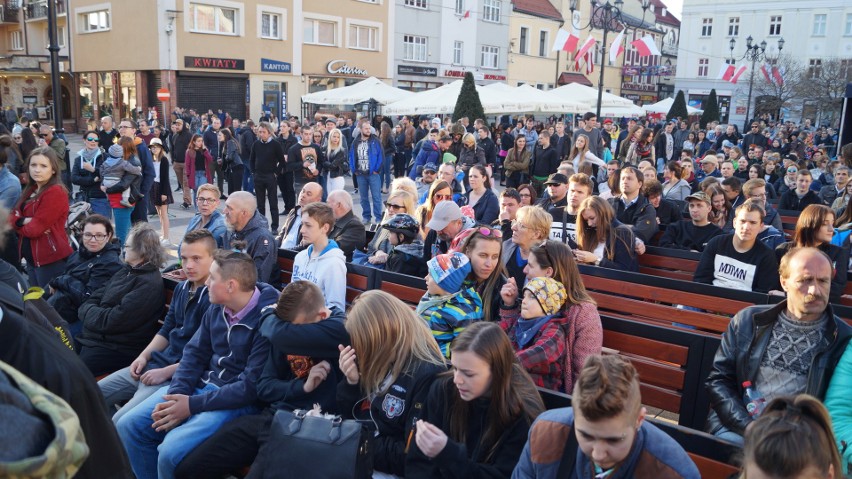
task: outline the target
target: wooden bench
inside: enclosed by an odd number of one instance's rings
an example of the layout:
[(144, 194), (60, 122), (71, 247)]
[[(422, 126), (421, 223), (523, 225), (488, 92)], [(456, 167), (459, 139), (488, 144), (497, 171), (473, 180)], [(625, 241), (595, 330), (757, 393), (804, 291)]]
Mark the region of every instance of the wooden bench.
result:
[[(730, 443), (720, 440), (709, 434), (666, 422), (653, 419), (646, 419), (674, 439), (687, 453), (696, 465), (703, 479), (727, 479), (739, 472), (738, 458), (741, 453), (741, 449)], [(539, 388), (539, 392), (548, 410), (567, 407), (571, 407), (571, 399), (569, 395)], [(645, 399), (643, 391), (643, 404)]]
[(413, 307), (416, 307), (420, 300), (426, 292), (425, 279), (402, 274), (394, 273), (383, 271), (377, 271), (375, 289), (379, 289), (388, 293), (398, 298)]
[(645, 254), (639, 256), (639, 272), (645, 274), (687, 281), (692, 281), (700, 259), (700, 254), (692, 251), (674, 249), (670, 248), (647, 246)]
[[(367, 290), (371, 289), (372, 281), (371, 274), (376, 269), (349, 263), (347, 263), (346, 287), (346, 303), (349, 304), (362, 293)], [(291, 282), (293, 272), (294, 260), (298, 252), (291, 250), (285, 250), (279, 249), (277, 262), (280, 269), (281, 269), (280, 278), (282, 288)]]

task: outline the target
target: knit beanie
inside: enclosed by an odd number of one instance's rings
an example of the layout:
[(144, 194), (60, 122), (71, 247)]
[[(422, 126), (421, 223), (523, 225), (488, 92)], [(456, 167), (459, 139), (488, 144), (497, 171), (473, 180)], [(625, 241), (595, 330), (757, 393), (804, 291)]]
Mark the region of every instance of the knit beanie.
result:
[(442, 161), (445, 164), (451, 164), (455, 165), (457, 161), (457, 157), (453, 154), (449, 152), (444, 152), (443, 156)]
[(451, 294), (458, 292), (461, 288), (463, 282), (470, 272), (471, 268), (467, 255), (457, 252), (435, 256), (427, 262), (429, 273), (438, 286), (445, 291)]
[(124, 150), (122, 146), (118, 144), (114, 144), (109, 147), (108, 152), (109, 156), (116, 158), (123, 158)]
[(530, 291), (540, 305), (545, 315), (552, 315), (558, 313), (564, 304), (567, 294), (563, 284), (551, 278), (545, 277), (531, 279), (524, 288), (524, 291)]

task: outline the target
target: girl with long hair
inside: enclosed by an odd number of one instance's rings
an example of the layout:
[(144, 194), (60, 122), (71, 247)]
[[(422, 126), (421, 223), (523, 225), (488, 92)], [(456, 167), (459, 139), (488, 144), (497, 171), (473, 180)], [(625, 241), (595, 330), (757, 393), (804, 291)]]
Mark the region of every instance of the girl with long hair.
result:
[(328, 135), (328, 142), (323, 169), (328, 173), (327, 186), (328, 192), (345, 189), (345, 175), (349, 169), (348, 156), (347, 150), (343, 142), (342, 131), (334, 127)]
[[(843, 248), (832, 243), (834, 232), (835, 213), (828, 206), (813, 204), (807, 206), (801, 213), (797, 220), (793, 240), (779, 245), (775, 251), (779, 264), (784, 255), (794, 248), (807, 247), (817, 248), (825, 253), (835, 265), (848, 265), (850, 253), (848, 248)], [(842, 266), (839, 272), (832, 277), (829, 298), (831, 302), (838, 302), (846, 286), (848, 276), (842, 272)]]
[(421, 235), (424, 239), (429, 231), (426, 225), (430, 220), (435, 207), (440, 201), (452, 201), (453, 193), (450, 184), (442, 180), (435, 180), (431, 186), (425, 202), (417, 209), (416, 218), (420, 224), (421, 230)]
[(154, 205), (161, 223), (161, 240), (164, 245), (170, 245), (169, 230), (169, 226), (168, 205), (174, 202), (169, 180), (169, 161), (163, 150), (162, 142), (157, 138), (153, 138), (149, 146), (155, 170), (155, 177), (151, 192)]
[(648, 128), (644, 128), (639, 135), (638, 141), (633, 145), (634, 149), (633, 151), (628, 151), (628, 158), (630, 163), (635, 165), (644, 160), (650, 161), (653, 165), (655, 161), (654, 134), (653, 129)]
[(575, 258), (578, 262), (616, 269), (638, 272), (638, 261), (634, 251), (635, 237), (631, 229), (618, 221), (611, 206), (604, 200), (598, 197), (587, 197), (580, 205), (576, 222), (577, 249), (573, 250)]
[(696, 132), (692, 131), (687, 132), (687, 136), (682, 145), (682, 151), (686, 151), (692, 154), (694, 154), (697, 142), (698, 142)]
[(532, 206), (536, 204), (537, 200), (537, 194), (534, 188), (529, 184), (525, 183), (518, 186), (517, 190), (521, 199), (520, 206)]
[(579, 171), (579, 166), (582, 161), (588, 161), (600, 167), (607, 167), (604, 161), (592, 153), (589, 149), (589, 136), (582, 134), (578, 134), (574, 140), (574, 144), (569, 155), (569, 159), (572, 161), (575, 171)]
[(382, 122), (380, 129), (380, 141), (383, 151), (383, 158), (380, 179), (382, 185), (382, 193), (386, 193), (390, 187), (391, 179), (391, 165), (397, 152), (395, 141), (391, 127), (386, 122)]
[(485, 166), (478, 164), (471, 166), (466, 177), (468, 180), (468, 191), (461, 197), (460, 202), (472, 207), (476, 221), (488, 225), (498, 218), (500, 208), (498, 198), (491, 188), (491, 181)]
[(664, 172), (663, 197), (669, 199), (685, 201), (686, 197), (690, 195), (692, 189), (689, 183), (684, 177), (684, 171), (681, 165), (676, 161), (671, 161), (666, 164)]
[(505, 268), (501, 260), (502, 244), (502, 234), (500, 230), (482, 226), (478, 226), (470, 230), (461, 240), (459, 250), (469, 258), (471, 265), (471, 272), (465, 282), (465, 287), (471, 283), (479, 294), (482, 300), (483, 319), (487, 321), (495, 321), (499, 319), (500, 299), (500, 290), (507, 281)]
[(724, 192), (719, 184), (714, 184), (707, 188), (706, 194), (711, 200), (711, 211), (708, 218), (711, 222), (724, 231), (728, 225), (728, 218), (731, 212), (732, 206), (725, 196)]
[(50, 280), (64, 273), (67, 259), (73, 252), (65, 231), (65, 225), (70, 208), (67, 191), (60, 179), (59, 159), (54, 151), (49, 146), (35, 148), (24, 165), (28, 181), (10, 215), (10, 223), (18, 235), (20, 257), (26, 259), (27, 264), (26, 268), (30, 285), (45, 288)]
[(635, 146), (641, 135), (643, 128), (640, 124), (636, 124), (628, 130), (626, 141), (622, 141), (619, 148), (617, 160), (621, 163), (639, 164), (635, 159)]
[(204, 144), (202, 135), (196, 134), (192, 136), (185, 154), (185, 166), (188, 186), (193, 190), (193, 202), (195, 202), (198, 187), (207, 183), (213, 183), (213, 159), (209, 151)]
[(244, 170), (244, 165), (241, 157), (241, 153), (239, 143), (233, 136), (228, 128), (223, 128), (219, 130), (217, 137), (220, 144), (220, 150), (222, 157), (222, 169), (226, 174), (228, 181), (228, 194), (242, 190), (242, 186)]
[(699, 130), (697, 135), (695, 147), (694, 158), (702, 158), (713, 146), (713, 142), (707, 138), (707, 132), (704, 130)]
[(531, 152), (527, 147), (527, 138), (523, 135), (518, 135), (515, 139), (513, 148), (509, 149), (503, 164), (504, 176), (506, 176), (506, 186), (517, 188), (524, 182), (526, 177), (528, 176), (531, 156)]
[(545, 408), (532, 380), (515, 359), (515, 354), (507, 337), (495, 323), (479, 322), (469, 326), (456, 338), (451, 347), (453, 372), (442, 375), (433, 384), (426, 402), (423, 419), (417, 422), (416, 433), (407, 459), (405, 472), (407, 478), (511, 477), (526, 441), (530, 425)]
[(415, 421), (423, 416), (420, 406), (425, 403), (431, 386), (438, 375), (446, 371), (444, 359), (425, 322), (401, 300), (379, 289), (362, 293), (354, 302), (347, 315), (345, 326), (351, 338), (351, 346), (340, 346), (339, 367), (345, 378), (338, 387), (338, 405), (344, 417), (360, 419), (372, 424), (376, 431), (374, 450), (374, 470), (385, 475), (405, 476), (405, 457), (415, 433)]

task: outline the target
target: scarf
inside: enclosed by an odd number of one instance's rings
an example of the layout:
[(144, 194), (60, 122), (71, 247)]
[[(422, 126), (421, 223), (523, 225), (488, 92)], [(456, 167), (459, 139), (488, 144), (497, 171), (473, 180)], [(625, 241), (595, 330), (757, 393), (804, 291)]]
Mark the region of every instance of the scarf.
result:
[(534, 319), (519, 319), (516, 324), (516, 329), (515, 334), (516, 340), (520, 349), (525, 348), (539, 332), (543, 326), (553, 318), (553, 315), (547, 315), (540, 318)]
[(81, 152), (81, 156), (84, 161), (94, 164), (95, 157), (100, 153), (100, 148), (95, 148), (93, 149), (83, 149)]

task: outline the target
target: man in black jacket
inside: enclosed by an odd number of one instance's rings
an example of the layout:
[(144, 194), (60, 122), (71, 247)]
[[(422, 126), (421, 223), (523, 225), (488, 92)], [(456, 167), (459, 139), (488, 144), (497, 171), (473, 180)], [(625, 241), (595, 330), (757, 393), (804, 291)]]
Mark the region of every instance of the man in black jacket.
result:
[(810, 170), (802, 169), (798, 171), (796, 179), (796, 188), (789, 190), (782, 195), (778, 207), (781, 210), (788, 210), (801, 211), (810, 204), (823, 204), (816, 192), (809, 188), (813, 180)]
[(366, 233), (364, 225), (353, 213), (353, 200), (351, 194), (344, 190), (336, 190), (328, 194), (327, 203), (332, 209), (335, 220), (334, 226), (329, 234), (329, 238), (335, 241), (346, 256), (346, 261), (351, 262), (354, 250), (361, 250), (366, 243)]
[[(245, 167), (248, 168), (248, 162), (251, 150), (257, 139), (255, 132), (256, 126), (252, 120), (248, 120), (245, 125), (241, 130), (239, 136), (240, 152), (241, 158)], [(242, 189), (251, 193), (254, 193), (254, 184), (253, 173), (250, 169), (244, 173)]]
[[(277, 172), (277, 176), (278, 188), (285, 203), (285, 207), (281, 214), (286, 215), (294, 207), (293, 202), (288, 203), (288, 198), (292, 196), (295, 197), (295, 186), (294, 184), (295, 176), (294, 172), (298, 170), (295, 166), (288, 163), (290, 159), (289, 154), (290, 149), (299, 142), (299, 138), (293, 132), (291, 125), (287, 122), (282, 122), (279, 128), (279, 134), (276, 140), (281, 143), (285, 158), (285, 164), (283, 168)], [(302, 139), (306, 134), (309, 139), (312, 138), (312, 132), (308, 129), (302, 128)]]
[(280, 142), (275, 140), (271, 125), (265, 122), (261, 122), (258, 128), (259, 141), (255, 142), (249, 156), (249, 168), (254, 174), (254, 178), (257, 201), (257, 209), (261, 216), (265, 216), (265, 201), (269, 202), (272, 230), (277, 230), (279, 217), (278, 210), (278, 201), (276, 189), (277, 183), (276, 177), (277, 172), (284, 169), (285, 153)]
[(742, 437), (748, 424), (754, 420), (743, 399), (745, 381), (750, 381), (753, 388), (762, 393), (767, 402), (778, 396), (793, 396), (804, 393), (823, 399), (832, 374), (852, 335), (852, 328), (834, 313), (829, 303), (830, 284), (834, 273), (832, 263), (826, 254), (815, 248), (793, 249), (782, 258), (780, 269), (781, 285), (788, 298), (776, 305), (751, 306), (739, 312), (731, 321), (722, 339), (706, 384), (713, 410), (708, 418), (708, 431), (721, 438), (742, 444)]
[(551, 147), (550, 140), (550, 133), (546, 130), (542, 130), (538, 138), (538, 144), (534, 150), (530, 168), (533, 184), (539, 193), (550, 175), (556, 173), (559, 165), (559, 160), (555, 148)]
[(620, 183), (621, 196), (608, 199), (608, 201), (615, 211), (616, 217), (620, 222), (631, 227), (635, 235), (645, 243), (649, 243), (658, 229), (655, 209), (641, 193), (644, 180), (643, 174), (634, 166), (626, 166), (621, 170)]
[(175, 172), (178, 184), (178, 190), (182, 190), (183, 194), (183, 202), (181, 206), (187, 210), (191, 205), (191, 190), (187, 185), (187, 180), (185, 170), (185, 157), (192, 135), (186, 126), (185, 122), (181, 119), (176, 119), (171, 126), (172, 133), (169, 136), (169, 147), (172, 159), (172, 165)]

